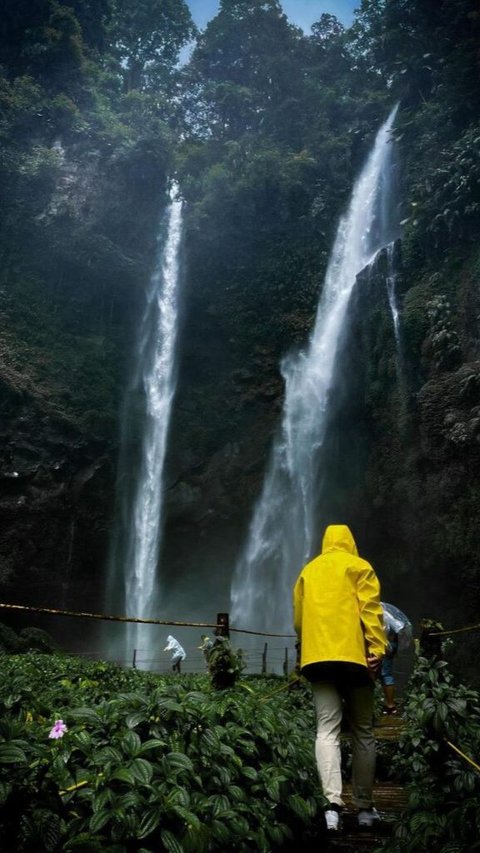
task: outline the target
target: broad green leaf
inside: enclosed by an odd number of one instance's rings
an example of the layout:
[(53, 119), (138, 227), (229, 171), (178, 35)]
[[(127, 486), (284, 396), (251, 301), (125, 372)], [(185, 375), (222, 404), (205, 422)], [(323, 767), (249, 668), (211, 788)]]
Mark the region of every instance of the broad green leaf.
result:
[(130, 789), (119, 797), (118, 801), (121, 805), (123, 809), (128, 810), (132, 809), (137, 810), (143, 801), (142, 795), (139, 793), (138, 789)]
[(280, 790), (279, 783), (277, 779), (272, 779), (265, 783), (265, 788), (269, 796), (275, 801), (279, 801), (280, 797)]
[(245, 776), (253, 781), (256, 781), (258, 777), (258, 773), (256, 769), (252, 767), (247, 765), (242, 768), (242, 772), (244, 776)]
[(132, 713), (127, 716), (125, 720), (126, 724), (129, 729), (133, 729), (138, 725), (146, 721), (147, 719), (147, 714), (144, 710), (140, 710)]
[(167, 744), (165, 740), (163, 740), (156, 738), (152, 738), (142, 743), (138, 754), (142, 754), (150, 750), (155, 749), (160, 749), (164, 750)]
[(85, 707), (80, 707), (72, 710), (70, 715), (77, 721), (84, 722), (96, 726), (103, 725), (103, 720), (101, 716), (95, 711), (91, 708)]
[(153, 768), (149, 761), (141, 758), (136, 758), (129, 763), (128, 768), (134, 777), (140, 782), (147, 784), (151, 781), (153, 774)]
[(0, 764), (27, 764), (27, 759), (23, 750), (16, 746), (6, 743), (0, 744)]
[(92, 803), (92, 808), (94, 812), (96, 812), (105, 809), (105, 806), (109, 806), (112, 802), (113, 798), (113, 792), (109, 789), (104, 789), (94, 796)]
[(229, 821), (229, 825), (232, 831), (237, 835), (242, 838), (248, 833), (249, 829), (249, 825), (246, 819), (239, 815), (235, 815), (233, 819)]
[(190, 805), (190, 795), (187, 789), (183, 787), (179, 786), (175, 786), (169, 793), (167, 799), (167, 803), (174, 805), (180, 805), (187, 809)]
[(111, 775), (111, 779), (125, 782), (131, 785), (135, 784), (136, 778), (129, 768), (125, 767), (120, 767)]
[(299, 794), (296, 793), (288, 797), (288, 803), (294, 813), (304, 821), (307, 822), (314, 817), (315, 811), (312, 807), (311, 803), (304, 800)]
[(193, 772), (193, 766), (191, 760), (183, 753), (175, 752), (171, 752), (167, 754), (166, 758), (170, 767), (177, 769), (187, 770), (185, 771)]
[(123, 737), (121, 742), (121, 746), (123, 751), (128, 757), (132, 757), (136, 756), (139, 752), (141, 747), (141, 741), (139, 736), (136, 732), (132, 731), (128, 731)]
[(8, 783), (4, 782), (0, 782), (0, 805), (4, 804), (12, 790), (12, 785)]
[(158, 826), (161, 820), (161, 810), (157, 807), (151, 807), (142, 814), (136, 833), (136, 837), (140, 839), (144, 838), (152, 833)]
[(101, 853), (104, 849), (104, 844), (92, 837), (92, 832), (82, 832), (68, 840), (63, 841), (62, 853), (77, 853), (77, 851), (85, 851), (85, 853)]
[(157, 710), (161, 713), (167, 711), (178, 713), (184, 713), (184, 708), (173, 700), (168, 698), (161, 698), (157, 704)]
[(83, 749), (91, 747), (92, 741), (91, 735), (88, 731), (84, 730), (79, 730), (81, 731), (71, 733), (71, 738), (73, 745)]
[(220, 742), (218, 737), (215, 732), (210, 729), (206, 729), (202, 732), (201, 739), (201, 743), (212, 749), (217, 751), (220, 747)]
[(228, 789), (229, 796), (235, 801), (238, 802), (245, 800), (245, 793), (242, 788), (236, 785), (230, 785)]
[(94, 760), (96, 765), (102, 764), (103, 765), (107, 763), (111, 762), (115, 764), (120, 764), (123, 760), (123, 756), (121, 752), (114, 747), (110, 746), (105, 746), (100, 750), (96, 751), (94, 755)]
[(165, 829), (161, 831), (161, 839), (164, 846), (168, 853), (184, 853), (183, 848), (181, 844), (173, 834), (173, 833)]
[(232, 779), (232, 775), (227, 767), (223, 766), (224, 765), (220, 765), (216, 768), (216, 772), (215, 777), (219, 780), (221, 785), (228, 787), (230, 784)]
[(225, 845), (225, 851), (228, 850), (228, 844), (232, 839), (230, 831), (227, 825), (221, 821), (214, 819), (211, 825), (213, 837)]
[(199, 830), (201, 824), (199, 819), (197, 815), (190, 810), (185, 808), (180, 805), (174, 805), (173, 812), (184, 820), (186, 824), (195, 829)]
[(219, 795), (213, 795), (209, 798), (209, 802), (211, 802), (213, 807), (213, 816), (215, 817), (222, 813), (226, 812), (230, 809), (231, 805), (229, 798), (225, 795)]
[(92, 833), (97, 833), (107, 824), (111, 817), (111, 812), (107, 811), (99, 811), (94, 813), (89, 822), (89, 827)]

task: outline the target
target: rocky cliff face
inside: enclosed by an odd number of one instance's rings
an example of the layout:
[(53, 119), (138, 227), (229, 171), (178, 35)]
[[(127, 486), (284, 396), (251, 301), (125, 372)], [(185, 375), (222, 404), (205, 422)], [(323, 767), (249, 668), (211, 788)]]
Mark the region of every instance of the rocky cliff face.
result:
[[(0, 310), (4, 331), (0, 355), (1, 444), (0, 505), (3, 514), (0, 538), (0, 586), (2, 600), (52, 607), (100, 609), (103, 605), (103, 571), (107, 553), (114, 498), (118, 413), (128, 366), (130, 340), (155, 249), (155, 226), (159, 216), (165, 177), (147, 157), (140, 162), (118, 163), (118, 157), (76, 145), (65, 150), (58, 143), (50, 154), (55, 160), (55, 177), (38, 198), (36, 217), (25, 221), (23, 231), (12, 229), (8, 269), (3, 271), (6, 284), (0, 295)], [(137, 217), (132, 221), (130, 206), (137, 204)]]
[[(337, 407), (336, 422), (342, 426), (338, 433), (337, 466), (330, 476), (344, 481), (337, 507), (344, 505), (365, 553), (369, 554), (383, 580), (384, 596), (410, 610), (413, 619), (428, 617), (443, 620), (449, 628), (475, 623), (479, 588), (477, 568), (480, 560), (480, 535), (477, 522), (480, 505), (480, 339), (479, 334), (480, 296), (478, 286), (480, 259), (477, 246), (466, 247), (463, 252), (446, 257), (439, 271), (413, 271), (401, 268), (401, 245), (396, 246), (400, 317), (400, 348), (396, 345), (386, 286), (386, 256), (382, 253), (373, 269), (360, 276), (351, 306), (350, 329), (344, 360), (344, 376), (354, 375), (355, 365), (363, 367)], [(473, 640), (462, 642), (462, 656), (468, 658)]]
[[(0, 497), (3, 519), (0, 537), (0, 580), (3, 599), (55, 607), (100, 609), (114, 503), (119, 410), (128, 370), (129, 344), (153, 255), (159, 198), (149, 170), (113, 179), (102, 158), (89, 156), (85, 165), (80, 153), (62, 155), (56, 185), (45, 201), (30, 236), (35, 261), (19, 261), (20, 245), (10, 259), (10, 291), (3, 292), (1, 309), (6, 328), (0, 363), (2, 465)], [(387, 255), (382, 252), (374, 268), (361, 274), (353, 296), (331, 412), (319, 515), (324, 523), (341, 518), (354, 527), (362, 551), (373, 560), (384, 582), (385, 597), (410, 607), (412, 619), (424, 615), (444, 619), (449, 625), (474, 618), (480, 548), (478, 527), (480, 447), (480, 258), (473, 244), (449, 253), (438, 263), (416, 269), (402, 264), (400, 243), (396, 248), (396, 282), (401, 334), (397, 343), (386, 289)], [(314, 311), (322, 269), (298, 252), (270, 282), (269, 292), (255, 257), (249, 270), (225, 269), (221, 279), (212, 280), (212, 267), (188, 244), (179, 373), (168, 458), (166, 535), (162, 560), (166, 609), (173, 617), (213, 616), (217, 609), (228, 609), (230, 578), (264, 474), (269, 447), (280, 416), (283, 392), (279, 363), (283, 351), (305, 340)], [(137, 199), (138, 214), (133, 235), (129, 207)]]
[[(480, 544), (474, 520), (480, 495), (477, 485), (479, 458), (478, 314), (478, 255), (472, 247), (446, 261), (441, 273), (427, 271), (413, 273), (403, 267), (400, 241), (395, 248), (396, 289), (399, 314), (399, 337), (397, 341), (387, 291), (388, 253), (381, 253), (373, 268), (360, 275), (350, 308), (337, 381), (332, 395), (318, 526), (343, 518), (354, 527), (361, 549), (375, 564), (384, 583), (385, 596), (404, 605), (415, 619), (426, 616), (443, 619), (450, 625), (474, 615), (470, 588), (480, 551)], [(187, 313), (183, 330), (181, 371), (170, 442), (166, 532), (163, 560), (164, 605), (167, 612), (211, 617), (216, 609), (229, 608), (229, 582), (253, 507), (261, 489), (271, 441), (281, 413), (283, 386), (279, 371), (279, 350), (269, 337), (269, 322), (264, 320), (265, 338), (252, 348), (236, 349), (243, 333), (226, 340), (221, 300), (216, 309)]]

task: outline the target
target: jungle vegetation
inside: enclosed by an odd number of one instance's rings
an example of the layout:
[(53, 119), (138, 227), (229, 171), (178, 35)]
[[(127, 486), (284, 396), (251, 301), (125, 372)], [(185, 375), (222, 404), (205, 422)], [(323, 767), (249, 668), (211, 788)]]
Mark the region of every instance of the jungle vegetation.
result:
[[(359, 292), (353, 303), (343, 376), (358, 376), (341, 387), (335, 411), (343, 430), (332, 437), (330, 479), (334, 501), (383, 578), (389, 597), (410, 607), (410, 616), (444, 617), (452, 628), (476, 623), (480, 588), (480, 274), (480, 151), (479, 72), (480, 12), (476, 0), (363, 0), (351, 28), (324, 13), (308, 35), (289, 23), (278, 0), (221, 0), (219, 14), (198, 34), (183, 0), (4, 0), (0, 25), (0, 383), (2, 467), (0, 478), (0, 587), (2, 595), (48, 605), (69, 601), (92, 607), (102, 578), (112, 518), (120, 406), (129, 366), (129, 352), (172, 175), (186, 203), (185, 280), (178, 390), (168, 465), (172, 484), (166, 544), (171, 573), (209, 571), (218, 550), (218, 577), (230, 565), (262, 482), (265, 457), (283, 400), (279, 358), (309, 335), (336, 225), (379, 125), (396, 101), (401, 271), (400, 286), (405, 384), (400, 402), (388, 309), (381, 298), (368, 305)], [(20, 838), (21, 850), (142, 849), (145, 840), (172, 851), (240, 844), (254, 793), (252, 838), (259, 849), (280, 849), (292, 827), (305, 834), (321, 803), (312, 793), (312, 760), (307, 706), (300, 695), (283, 697), (275, 712), (242, 686), (213, 701), (204, 677), (172, 683), (54, 656), (12, 655), (7, 643), (2, 654), (0, 765), (1, 840)], [(469, 754), (479, 754), (478, 693), (457, 685), (443, 661), (419, 660), (407, 706), (408, 729), (397, 771), (413, 784), (407, 832), (392, 849), (464, 851), (478, 832), (478, 777), (446, 751), (445, 739), (454, 740)], [(450, 655), (454, 667), (477, 679), (476, 645), (469, 634)], [(50, 744), (46, 739), (57, 715), (64, 715), (70, 736)], [(26, 632), (15, 651), (44, 650), (42, 636)], [(219, 749), (225, 759), (216, 776), (209, 771)], [(262, 732), (246, 726), (255, 716)], [(193, 40), (190, 58), (179, 61)]]

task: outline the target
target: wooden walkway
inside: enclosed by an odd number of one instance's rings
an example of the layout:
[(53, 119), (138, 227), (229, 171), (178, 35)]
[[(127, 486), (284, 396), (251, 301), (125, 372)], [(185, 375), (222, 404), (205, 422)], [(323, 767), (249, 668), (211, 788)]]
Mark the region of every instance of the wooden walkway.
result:
[[(376, 782), (374, 790), (375, 805), (382, 819), (371, 829), (359, 829), (357, 822), (357, 810), (353, 806), (351, 800), (352, 794), (351, 785), (345, 785), (343, 795), (346, 806), (342, 815), (343, 827), (338, 836), (329, 836), (327, 849), (340, 853), (360, 853), (377, 848), (392, 834), (393, 827), (407, 804), (407, 794), (403, 787), (392, 782)], [(384, 741), (397, 742), (404, 727), (404, 722), (400, 716), (383, 716), (376, 721), (375, 730), (377, 741)]]

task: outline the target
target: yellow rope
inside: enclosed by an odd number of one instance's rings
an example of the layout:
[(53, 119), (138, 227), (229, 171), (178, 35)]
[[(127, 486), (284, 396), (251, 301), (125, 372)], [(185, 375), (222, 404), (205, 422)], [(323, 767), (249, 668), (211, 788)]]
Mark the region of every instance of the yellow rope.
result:
[(461, 633), (471, 631), (480, 630), (480, 624), (475, 625), (461, 628), (438, 632), (429, 632), (427, 636), (440, 636)]
[(469, 763), (480, 773), (480, 766), (468, 756), (464, 753), (457, 747), (448, 740), (446, 742), (450, 748), (454, 750), (457, 753), (465, 760)]
[(33, 612), (84, 618), (98, 619), (111, 621), (128, 622), (147, 624), (155, 624), (168, 626), (218, 628), (225, 627), (214, 623), (200, 623), (172, 621), (168, 621), (156, 619), (146, 619), (122, 616), (111, 616), (86, 612), (69, 611), (50, 608), (17, 605), (0, 603), (0, 608), (12, 609)]
[(90, 780), (84, 780), (63, 790), (60, 790), (58, 794), (62, 796), (70, 792), (75, 790), (88, 784)]
[(301, 680), (301, 676), (294, 676), (288, 683), (279, 688), (263, 697), (258, 701), (263, 702), (269, 700), (273, 696), (282, 691), (289, 688), (292, 684)]
[[(61, 610), (57, 609), (13, 604), (0, 603), (0, 608), (9, 609), (48, 614), (113, 621), (181, 627), (225, 629), (225, 625), (215, 623), (193, 622), (170, 621), (155, 619), (146, 619), (124, 616), (111, 616), (86, 612)], [(295, 635), (267, 633), (229, 627), (231, 632), (257, 635), (259, 636), (282, 637), (293, 638)]]
[(296, 639), (296, 635), (292, 634), (272, 633), (242, 629), (230, 627), (230, 631), (237, 633), (249, 634), (258, 636), (273, 637), (278, 637), (285, 638)]

